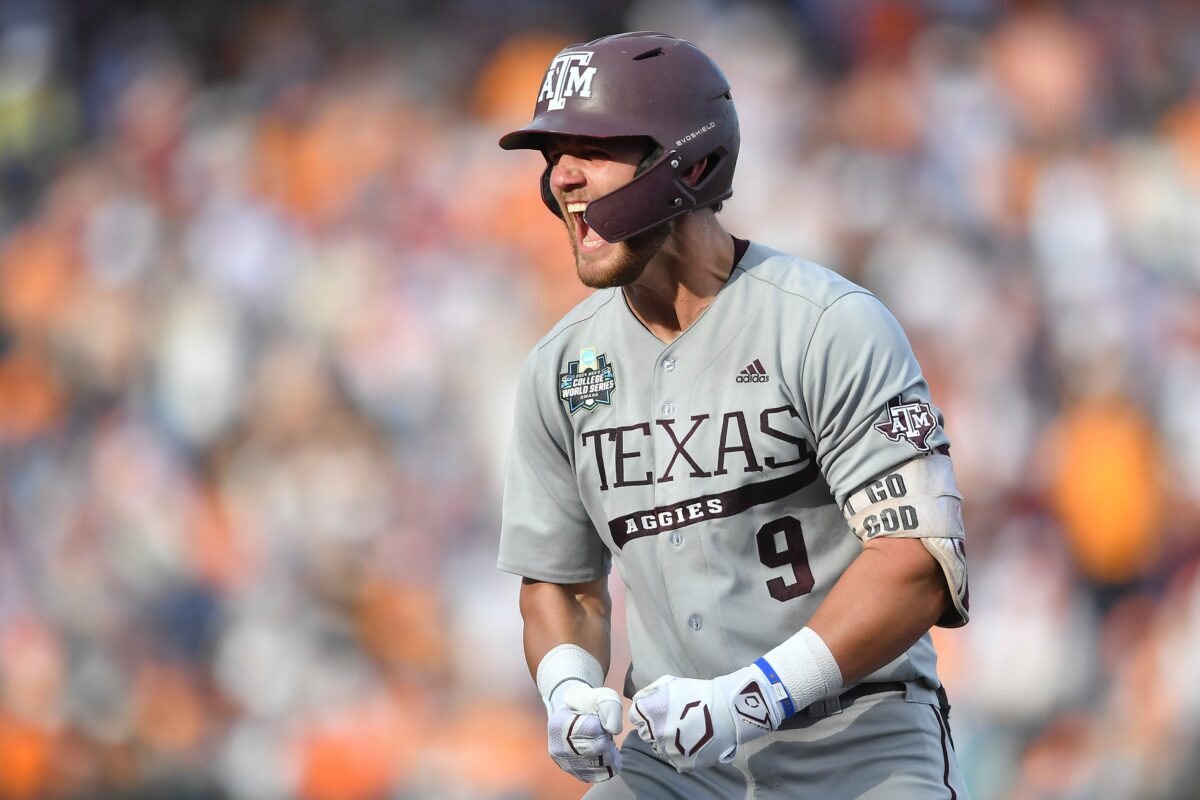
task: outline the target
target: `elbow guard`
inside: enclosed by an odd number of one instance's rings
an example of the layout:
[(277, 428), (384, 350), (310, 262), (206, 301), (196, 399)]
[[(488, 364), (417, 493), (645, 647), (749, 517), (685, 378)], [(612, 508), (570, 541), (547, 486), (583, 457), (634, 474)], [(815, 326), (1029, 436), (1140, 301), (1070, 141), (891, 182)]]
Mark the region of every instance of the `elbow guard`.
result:
[(913, 459), (871, 482), (850, 496), (842, 510), (851, 528), (862, 541), (883, 536), (917, 538), (940, 565), (949, 587), (953, 605), (938, 623), (946, 628), (964, 625), (969, 617), (969, 596), (965, 550), (965, 536), (961, 507), (962, 497), (957, 488), (950, 458), (939, 453)]

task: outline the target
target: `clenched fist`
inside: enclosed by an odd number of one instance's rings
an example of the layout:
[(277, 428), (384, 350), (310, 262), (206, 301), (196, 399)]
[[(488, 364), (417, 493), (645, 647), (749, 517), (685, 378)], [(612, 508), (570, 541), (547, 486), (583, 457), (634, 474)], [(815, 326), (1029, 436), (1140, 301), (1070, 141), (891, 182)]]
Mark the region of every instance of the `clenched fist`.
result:
[(621, 764), (620, 755), (612, 736), (622, 731), (622, 706), (620, 698), (614, 690), (605, 687), (593, 688), (580, 681), (572, 681), (557, 688), (548, 701), (550, 708), (548, 723), (548, 748), (551, 756), (560, 768), (582, 781), (593, 783), (607, 780), (619, 772)]

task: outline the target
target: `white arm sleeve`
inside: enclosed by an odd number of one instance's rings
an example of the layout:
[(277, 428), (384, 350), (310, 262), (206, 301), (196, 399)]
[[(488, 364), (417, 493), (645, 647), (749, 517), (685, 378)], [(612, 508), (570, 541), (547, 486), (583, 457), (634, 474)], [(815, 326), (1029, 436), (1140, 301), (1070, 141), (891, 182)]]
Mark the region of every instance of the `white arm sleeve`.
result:
[(955, 627), (965, 624), (969, 618), (969, 597), (965, 548), (965, 535), (961, 506), (962, 497), (957, 488), (950, 458), (939, 453), (912, 459), (864, 486), (849, 497), (843, 510), (852, 530), (863, 541), (881, 536), (918, 538), (940, 565), (949, 586), (954, 609), (938, 622), (944, 627)]

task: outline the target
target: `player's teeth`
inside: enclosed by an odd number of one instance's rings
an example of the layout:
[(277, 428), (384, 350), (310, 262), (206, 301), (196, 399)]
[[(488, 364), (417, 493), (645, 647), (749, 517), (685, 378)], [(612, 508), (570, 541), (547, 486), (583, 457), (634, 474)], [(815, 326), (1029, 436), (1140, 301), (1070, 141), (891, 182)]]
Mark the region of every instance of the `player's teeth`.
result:
[(576, 202), (574, 203), (568, 203), (567, 210), (570, 213), (581, 213), (587, 209), (587, 202)]

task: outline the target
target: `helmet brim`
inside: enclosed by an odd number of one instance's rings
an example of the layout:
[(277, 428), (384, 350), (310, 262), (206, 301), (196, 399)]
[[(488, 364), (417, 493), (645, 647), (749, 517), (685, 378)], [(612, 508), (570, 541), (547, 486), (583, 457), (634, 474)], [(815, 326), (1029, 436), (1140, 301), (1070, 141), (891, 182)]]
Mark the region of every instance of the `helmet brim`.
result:
[(628, 120), (612, 117), (605, 119), (585, 118), (577, 124), (565, 124), (560, 115), (555, 115), (552, 119), (536, 118), (527, 126), (503, 135), (499, 140), (499, 146), (506, 150), (528, 149), (535, 150), (543, 150), (547, 138), (554, 135), (596, 138), (618, 138), (635, 137), (652, 141), (661, 147), (662, 143), (656, 141), (645, 133), (645, 124), (637, 120)]

